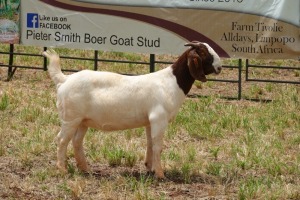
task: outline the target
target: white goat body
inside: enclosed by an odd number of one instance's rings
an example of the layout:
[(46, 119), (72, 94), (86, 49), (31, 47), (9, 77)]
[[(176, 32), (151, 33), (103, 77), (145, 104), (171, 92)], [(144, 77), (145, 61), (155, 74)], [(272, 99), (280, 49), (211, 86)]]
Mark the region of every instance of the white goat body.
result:
[(77, 121), (82, 121), (84, 125), (95, 128), (107, 131), (119, 130), (135, 128), (150, 125), (150, 116), (163, 118), (161, 120), (169, 121), (177, 112), (185, 97), (185, 95), (178, 85), (170, 67), (155, 73), (137, 76), (128, 76), (107, 72), (97, 72), (86, 70), (70, 75), (65, 82), (58, 87), (57, 96), (57, 105), (58, 109), (61, 114), (61, 119), (65, 122)]
[(193, 42), (188, 44), (191, 48), (182, 54), (178, 60), (172, 65), (162, 70), (149, 74), (137, 76), (128, 76), (107, 72), (98, 72), (86, 70), (66, 76), (61, 72), (59, 56), (53, 51), (49, 51), (43, 52), (43, 55), (50, 59), (49, 68), (50, 76), (57, 86), (57, 106), (62, 124), (61, 130), (57, 136), (58, 145), (57, 156), (57, 167), (63, 171), (66, 171), (66, 152), (68, 143), (72, 139), (74, 150), (74, 154), (77, 164), (80, 169), (85, 171), (89, 170), (84, 154), (82, 145), (85, 134), (89, 127), (107, 131), (120, 130), (142, 127), (146, 127), (147, 143), (146, 159), (145, 163), (148, 170), (153, 171), (158, 178), (163, 178), (164, 174), (161, 165), (160, 157), (163, 145), (162, 138), (169, 121), (175, 116), (183, 102), (195, 79), (206, 81), (205, 75), (212, 73), (220, 73), (221, 70), (220, 59), (210, 46), (204, 43)]

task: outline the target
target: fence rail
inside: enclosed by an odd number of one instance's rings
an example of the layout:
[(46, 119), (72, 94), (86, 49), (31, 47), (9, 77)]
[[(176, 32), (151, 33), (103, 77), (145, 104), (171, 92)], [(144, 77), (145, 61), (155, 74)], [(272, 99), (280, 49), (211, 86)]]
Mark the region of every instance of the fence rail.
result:
[[(47, 71), (47, 58), (46, 58), (39, 54), (19, 53), (14, 51), (14, 45), (10, 44), (9, 52), (4, 52), (0, 51), (0, 54), (4, 54), (9, 56), (9, 60), (7, 64), (0, 63), (0, 67), (4, 67), (8, 68), (7, 73), (7, 81), (10, 81), (13, 77), (14, 74), (18, 68), (32, 69), (39, 70)], [(289, 84), (300, 84), (300, 80), (298, 81), (271, 80), (267, 79), (263, 79), (249, 78), (249, 73), (250, 75), (249, 69), (252, 68), (277, 69), (284, 70), (299, 70), (300, 73), (300, 67), (292, 67), (270, 66), (264, 66), (251, 64), (247, 58), (246, 61), (246, 69), (242, 71), (242, 59), (238, 59), (238, 63), (236, 66), (228, 65), (223, 66), (223, 68), (227, 68), (237, 70), (237, 79), (208, 79), (208, 81), (231, 83), (237, 84), (238, 88), (237, 95), (236, 97), (223, 97), (230, 99), (238, 99), (238, 100), (242, 99), (242, 72), (245, 72), (245, 81), (258, 82), (284, 83)], [(156, 60), (155, 54), (149, 54), (149, 62), (133, 61), (125, 60), (121, 60), (103, 59), (99, 58), (99, 52), (95, 49), (93, 58), (73, 57), (65, 56), (61, 56), (62, 59), (68, 59), (90, 61), (94, 63), (93, 70), (97, 71), (99, 68), (98, 63), (100, 62), (132, 64), (148, 65), (150, 73), (155, 71), (155, 64), (172, 64), (172, 62), (160, 61)], [(41, 57), (43, 60), (43, 66), (41, 67), (26, 66), (14, 65), (14, 56), (30, 56)], [(62, 69), (64, 71), (75, 72), (79, 70), (67, 69)], [(48, 50), (44, 46), (43, 51)]]
[(300, 73), (300, 68), (298, 67), (291, 67), (273, 66), (267, 66), (269, 65), (264, 66), (258, 65), (250, 64), (248, 59), (246, 59), (246, 81), (264, 82), (274, 83), (278, 83), (295, 84), (300, 84), (300, 79), (299, 77), (299, 81), (295, 81), (277, 80), (265, 79), (249, 78), (249, 69), (252, 68), (258, 68), (271, 69), (288, 70), (299, 70)]

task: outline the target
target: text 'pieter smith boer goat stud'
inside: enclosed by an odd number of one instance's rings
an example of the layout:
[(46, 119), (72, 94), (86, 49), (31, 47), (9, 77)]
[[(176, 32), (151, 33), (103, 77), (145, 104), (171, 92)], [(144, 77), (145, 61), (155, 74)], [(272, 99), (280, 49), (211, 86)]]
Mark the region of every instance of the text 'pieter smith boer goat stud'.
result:
[(140, 127), (146, 127), (147, 143), (147, 147), (145, 164), (148, 171), (154, 171), (157, 178), (164, 178), (164, 173), (161, 164), (161, 155), (163, 143), (163, 135), (168, 125), (169, 121), (173, 119), (178, 111), (191, 87), (195, 80), (206, 81), (205, 75), (213, 73), (219, 74), (222, 68), (220, 58), (212, 48), (206, 43), (192, 42), (185, 45), (191, 47), (180, 56), (176, 62), (168, 67), (157, 72), (138, 76), (127, 76), (114, 73), (85, 70), (66, 76), (61, 71), (59, 56), (52, 50), (43, 52), (43, 55), (50, 59), (48, 68), (51, 77), (57, 87), (57, 106), (61, 123), (61, 130), (57, 136), (58, 147), (57, 152), (57, 166), (61, 171), (66, 171), (66, 154), (68, 143), (72, 140), (74, 150), (74, 154), (78, 167), (84, 171), (88, 171), (88, 166), (83, 149), (83, 139), (89, 127), (107, 131), (130, 129)]

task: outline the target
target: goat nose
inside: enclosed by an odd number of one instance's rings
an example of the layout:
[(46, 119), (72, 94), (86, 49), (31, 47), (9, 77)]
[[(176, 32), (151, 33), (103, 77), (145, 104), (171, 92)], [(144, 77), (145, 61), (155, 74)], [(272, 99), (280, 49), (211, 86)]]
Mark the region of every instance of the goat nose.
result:
[(222, 66), (218, 66), (217, 69), (217, 73), (220, 73), (222, 69)]

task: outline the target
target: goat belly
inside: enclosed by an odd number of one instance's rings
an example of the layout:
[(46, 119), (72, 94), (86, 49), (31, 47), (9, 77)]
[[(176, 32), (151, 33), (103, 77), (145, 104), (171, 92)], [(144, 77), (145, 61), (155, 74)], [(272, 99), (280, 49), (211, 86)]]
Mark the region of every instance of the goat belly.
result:
[[(124, 101), (120, 101), (124, 103), (122, 104), (116, 102), (117, 98), (115, 99), (110, 99), (110, 101), (106, 98), (105, 100), (100, 98), (98, 104), (95, 104), (88, 109), (84, 118), (84, 121), (87, 126), (106, 131), (122, 130), (146, 126), (149, 124), (148, 116), (146, 111), (142, 108), (139, 107), (134, 104), (134, 101), (130, 104), (125, 105)], [(140, 102), (135, 102), (138, 103)]]
[(138, 120), (140, 121), (132, 120), (126, 120), (117, 122), (115, 121), (107, 121), (99, 122), (89, 119), (85, 119), (84, 121), (83, 119), (83, 124), (88, 127), (89, 127), (105, 131), (111, 131), (124, 130), (129, 129), (136, 128), (149, 125), (149, 121), (147, 120)]

